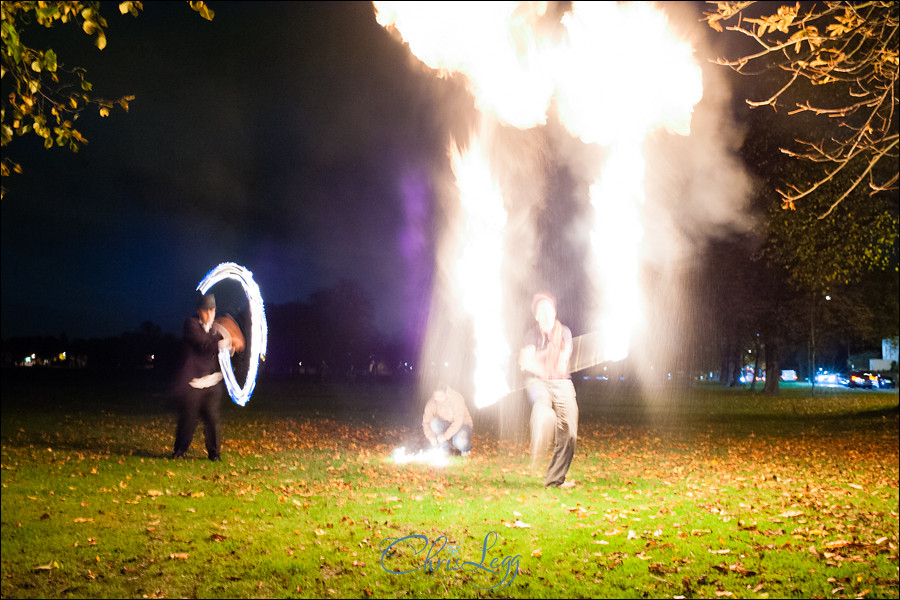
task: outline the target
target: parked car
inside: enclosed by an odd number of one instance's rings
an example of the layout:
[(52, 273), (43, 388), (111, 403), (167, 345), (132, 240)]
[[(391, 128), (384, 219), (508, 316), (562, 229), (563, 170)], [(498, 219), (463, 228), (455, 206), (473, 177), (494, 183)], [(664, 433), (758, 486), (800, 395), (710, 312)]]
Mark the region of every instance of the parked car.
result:
[(870, 389), (889, 388), (894, 387), (895, 383), (892, 379), (883, 377), (879, 374), (867, 371), (854, 371), (849, 374), (847, 382), (847, 386), (853, 388), (863, 388)]

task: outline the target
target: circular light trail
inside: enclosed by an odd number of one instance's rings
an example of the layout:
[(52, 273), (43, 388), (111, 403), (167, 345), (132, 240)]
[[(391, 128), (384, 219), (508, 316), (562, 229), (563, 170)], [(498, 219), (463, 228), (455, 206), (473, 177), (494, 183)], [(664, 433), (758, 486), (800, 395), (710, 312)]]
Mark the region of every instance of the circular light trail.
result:
[(239, 386), (234, 374), (229, 349), (219, 349), (218, 358), (225, 384), (230, 396), (236, 404), (243, 406), (248, 402), (255, 386), (259, 360), (265, 360), (267, 341), (267, 326), (262, 299), (259, 288), (253, 279), (252, 272), (236, 263), (222, 263), (209, 272), (198, 285), (197, 289), (204, 294), (214, 285), (224, 279), (233, 279), (240, 282), (249, 301), (251, 320), (251, 328), (248, 347), (250, 352), (249, 370), (243, 387)]

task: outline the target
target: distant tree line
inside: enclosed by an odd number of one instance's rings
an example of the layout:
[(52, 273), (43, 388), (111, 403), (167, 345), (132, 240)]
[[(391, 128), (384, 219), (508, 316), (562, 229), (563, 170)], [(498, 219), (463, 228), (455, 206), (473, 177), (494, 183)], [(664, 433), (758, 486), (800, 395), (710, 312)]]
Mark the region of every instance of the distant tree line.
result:
[[(266, 306), (268, 329), (267, 359), (261, 366), (261, 371), (283, 374), (305, 374), (319, 378), (352, 378), (403, 373), (403, 363), (412, 364), (417, 357), (417, 350), (404, 342), (387, 340), (376, 328), (374, 304), (367, 292), (354, 281), (343, 280), (334, 285), (313, 293), (308, 301)], [(148, 321), (140, 325), (137, 330), (124, 333), (117, 337), (69, 340), (67, 335), (18, 337), (2, 341), (3, 366), (25, 365), (26, 357), (32, 357), (34, 367), (118, 369), (154, 369), (165, 375), (171, 374), (181, 364), (182, 350), (181, 334), (164, 333), (160, 326)], [(245, 332), (249, 331), (247, 315), (234, 315)]]

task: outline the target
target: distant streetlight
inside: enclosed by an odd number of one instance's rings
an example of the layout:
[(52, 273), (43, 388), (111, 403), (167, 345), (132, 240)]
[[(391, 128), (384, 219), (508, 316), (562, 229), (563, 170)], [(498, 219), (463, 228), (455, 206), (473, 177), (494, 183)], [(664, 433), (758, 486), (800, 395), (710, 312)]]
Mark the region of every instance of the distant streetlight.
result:
[[(815, 377), (816, 379), (815, 364), (816, 345), (815, 340), (815, 313), (817, 294), (813, 294), (810, 313), (810, 325), (811, 329), (809, 354), (810, 364), (810, 371), (809, 380), (812, 387), (812, 395), (815, 395)], [(823, 293), (823, 296), (826, 301), (831, 301), (831, 297), (828, 293)]]

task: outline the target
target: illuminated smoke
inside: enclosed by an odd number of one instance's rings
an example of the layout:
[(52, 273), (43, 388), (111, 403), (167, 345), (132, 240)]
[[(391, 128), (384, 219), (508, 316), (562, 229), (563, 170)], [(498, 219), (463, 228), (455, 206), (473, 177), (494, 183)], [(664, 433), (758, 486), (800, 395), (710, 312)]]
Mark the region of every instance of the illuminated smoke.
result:
[[(522, 304), (539, 285), (525, 249), (535, 241), (523, 236), (513, 253), (504, 244), (511, 237), (509, 208), (517, 199), (504, 197), (508, 154), (523, 152), (504, 128), (532, 129), (545, 127), (554, 118), (579, 144), (568, 144), (568, 166), (576, 180), (586, 182), (593, 216), (589, 225), (590, 255), (584, 264), (559, 264), (558, 269), (582, 270), (593, 287), (587, 326), (598, 331), (602, 346), (596, 354), (599, 360), (619, 360), (627, 355), (646, 316), (639, 274), (645, 250), (645, 146), (650, 135), (659, 130), (685, 137), (690, 134), (693, 109), (703, 96), (702, 75), (690, 45), (676, 38), (662, 13), (648, 3), (573, 2), (564, 15), (557, 14), (561, 5), (542, 2), (374, 2), (377, 22), (400, 37), (414, 55), (440, 77), (462, 76), (481, 115), (468, 140), (448, 148), (460, 204), (451, 211), (445, 235), (452, 237), (438, 258), (440, 271), (453, 271), (436, 294), (450, 293), (471, 319), (475, 361), (473, 370), (474, 402), (479, 408), (497, 401), (507, 392), (511, 346), (505, 333), (506, 314), (521, 315), (511, 305)], [(546, 173), (532, 172), (515, 186), (515, 191), (544, 189)], [(530, 281), (532, 290), (512, 289), (525, 281)], [(432, 343), (430, 361), (441, 349)]]

